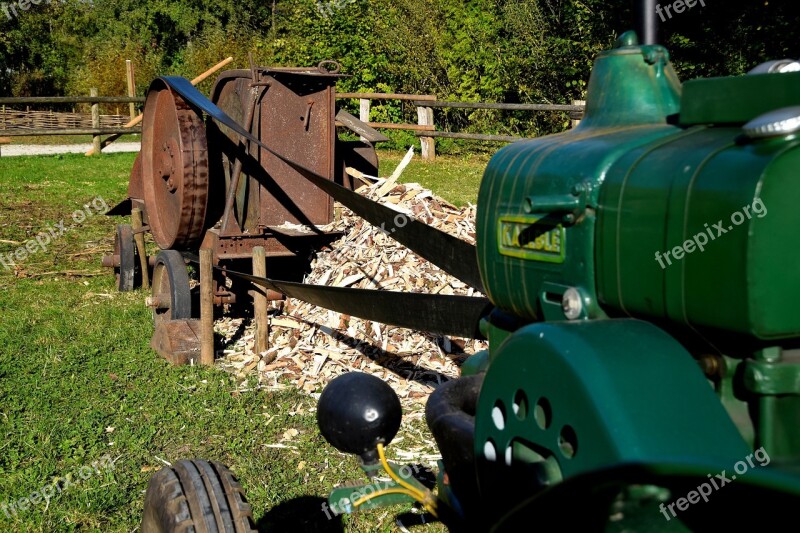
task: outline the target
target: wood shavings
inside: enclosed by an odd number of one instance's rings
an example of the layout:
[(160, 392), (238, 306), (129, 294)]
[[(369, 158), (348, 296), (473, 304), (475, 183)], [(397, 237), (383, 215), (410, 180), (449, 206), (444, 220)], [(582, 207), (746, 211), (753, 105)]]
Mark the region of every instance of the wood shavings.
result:
[[(249, 378), (257, 376), (261, 387), (277, 389), (290, 384), (317, 399), (324, 386), (337, 376), (352, 371), (368, 372), (386, 381), (400, 397), (406, 419), (424, 419), (424, 403), (436, 386), (459, 376), (459, 366), (468, 356), (487, 347), (484, 341), (449, 338), (377, 323), (338, 313), (297, 300), (290, 299), (285, 302), (285, 313), (270, 317), (270, 349), (260, 357), (254, 353), (254, 325), (241, 319), (223, 318), (216, 321), (215, 329), (225, 340), (224, 350), (218, 356), (218, 364), (236, 376), (245, 387)], [(413, 253), (386, 234), (355, 215), (347, 208), (341, 207), (341, 218), (321, 229), (343, 233), (341, 238), (316, 255), (304, 282), (310, 284), (405, 292), (476, 296), (481, 294)], [(388, 180), (379, 180), (373, 184), (360, 187), (360, 193), (392, 209), (473, 244), (475, 240), (475, 205), (458, 208), (439, 198), (418, 184), (393, 184), (382, 198), (378, 193)], [(274, 355), (275, 360), (267, 365), (263, 360)]]

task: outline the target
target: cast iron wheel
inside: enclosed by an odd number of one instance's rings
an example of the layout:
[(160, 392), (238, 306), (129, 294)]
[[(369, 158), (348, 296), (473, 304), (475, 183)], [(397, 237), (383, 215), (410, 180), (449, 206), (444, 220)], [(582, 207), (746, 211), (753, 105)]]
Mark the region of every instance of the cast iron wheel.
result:
[(127, 224), (119, 224), (116, 227), (113, 255), (118, 266), (114, 268), (117, 289), (121, 292), (133, 291), (137, 287), (138, 257), (131, 226)]
[(146, 494), (141, 529), (142, 533), (201, 532), (213, 533), (220, 532), (230, 533), (255, 532), (251, 507), (247, 502), (242, 488), (230, 470), (220, 463), (196, 459), (179, 461), (171, 467), (163, 468), (151, 478)]
[(208, 201), (209, 179), (208, 147), (202, 114), (190, 106), (183, 98), (168, 87), (165, 81), (159, 78), (153, 81), (148, 92), (143, 119), (141, 162), (144, 201), (153, 238), (161, 249), (190, 249), (202, 240)]
[(157, 255), (153, 272), (151, 305), (153, 309), (153, 318), (156, 325), (161, 321), (179, 319), (187, 319), (192, 317), (192, 307), (188, 273), (182, 254), (174, 250), (163, 250)]

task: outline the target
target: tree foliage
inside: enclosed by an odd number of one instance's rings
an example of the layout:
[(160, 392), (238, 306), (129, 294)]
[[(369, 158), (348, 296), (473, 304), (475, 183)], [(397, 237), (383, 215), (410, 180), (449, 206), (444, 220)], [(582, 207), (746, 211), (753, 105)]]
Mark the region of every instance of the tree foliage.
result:
[[(160, 74), (195, 75), (231, 54), (238, 68), (247, 68), (250, 53), (260, 65), (309, 66), (326, 59), (338, 60), (349, 77), (340, 81), (339, 90), (434, 94), (441, 99), (463, 101), (567, 103), (584, 97), (593, 57), (611, 45), (618, 34), (633, 27), (632, 0), (79, 0), (42, 0), (9, 21), (0, 11), (0, 95), (86, 94), (90, 87), (98, 87), (101, 94), (125, 94), (125, 58), (135, 63), (139, 95), (145, 92), (149, 80)], [(797, 23), (800, 5), (793, 0), (705, 0), (705, 4), (675, 15), (662, 25), (662, 36), (683, 78), (741, 73), (767, 59), (800, 56)], [(442, 119), (448, 126), (475, 127), (482, 131), (525, 132), (558, 128), (563, 117), (477, 111), (444, 111)], [(396, 102), (375, 102), (373, 120), (411, 119), (413, 110)]]

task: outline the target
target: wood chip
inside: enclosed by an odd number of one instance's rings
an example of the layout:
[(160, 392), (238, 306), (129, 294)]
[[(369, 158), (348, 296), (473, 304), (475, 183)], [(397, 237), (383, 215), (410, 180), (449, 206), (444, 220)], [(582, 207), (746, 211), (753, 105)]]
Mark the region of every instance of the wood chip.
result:
[[(284, 313), (270, 318), (270, 350), (261, 357), (254, 353), (254, 325), (248, 321), (226, 317), (216, 320), (215, 329), (224, 339), (223, 356), (217, 363), (229, 371), (246, 387), (250, 376), (257, 373), (261, 388), (278, 391), (288, 383), (317, 399), (326, 384), (339, 375), (353, 371), (364, 371), (380, 377), (396, 391), (404, 407), (404, 418), (423, 418), (426, 399), (437, 386), (459, 375), (459, 366), (469, 355), (487, 348), (486, 342), (467, 339), (448, 338), (381, 324), (338, 313), (297, 300), (289, 299), (280, 304)], [(439, 269), (342, 207), (342, 217), (322, 229), (342, 232), (342, 237), (317, 254), (304, 281), (310, 284), (396, 291), (481, 296), (477, 291)], [(415, 183), (399, 184), (382, 179), (358, 189), (360, 194), (474, 245), (476, 206), (456, 208)], [(285, 441), (297, 435), (288, 430), (283, 436)], [(387, 189), (383, 198), (377, 194), (382, 188)]]

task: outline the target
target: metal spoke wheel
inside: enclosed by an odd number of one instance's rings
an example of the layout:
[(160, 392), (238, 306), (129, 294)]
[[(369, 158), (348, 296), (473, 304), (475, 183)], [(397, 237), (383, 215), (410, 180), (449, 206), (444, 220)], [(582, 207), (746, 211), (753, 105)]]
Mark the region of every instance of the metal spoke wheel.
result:
[(228, 468), (219, 463), (196, 459), (179, 461), (172, 466), (162, 469), (151, 478), (145, 497), (144, 512), (141, 528), (142, 533), (202, 532), (241, 533), (255, 532), (251, 507), (246, 501), (242, 487)]
[(153, 238), (161, 249), (188, 249), (200, 242), (205, 224), (209, 192), (209, 170), (207, 138), (202, 116), (167, 86), (163, 80), (155, 79), (150, 88), (144, 110), (142, 148), (142, 175), (144, 199)]
[(114, 269), (117, 289), (121, 292), (133, 291), (141, 281), (138, 259), (138, 255), (131, 226), (127, 224), (118, 224), (116, 228), (113, 257), (115, 266)]
[(153, 308), (153, 318), (156, 325), (162, 321), (178, 319), (187, 319), (192, 317), (192, 305), (188, 274), (185, 262), (181, 254), (174, 250), (163, 250), (157, 255), (153, 272), (152, 287), (152, 294), (148, 301), (148, 305)]

